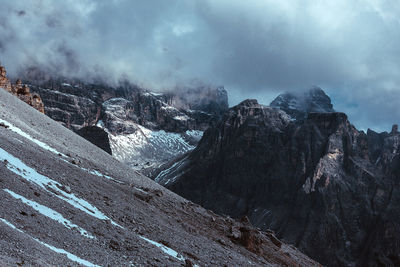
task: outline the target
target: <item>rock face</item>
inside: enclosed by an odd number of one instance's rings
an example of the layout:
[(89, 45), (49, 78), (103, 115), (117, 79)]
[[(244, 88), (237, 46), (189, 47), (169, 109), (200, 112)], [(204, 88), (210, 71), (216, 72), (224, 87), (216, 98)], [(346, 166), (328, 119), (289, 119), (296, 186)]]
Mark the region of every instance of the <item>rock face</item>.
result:
[(270, 228), (276, 232), (277, 236), (298, 247), (308, 255), (328, 266), (398, 266), (400, 262), (400, 186), (400, 135), (395, 125), (390, 133), (378, 134), (369, 129), (367, 134), (352, 127), (344, 113), (331, 112), (327, 113), (309, 113), (305, 119), (294, 120), (281, 110), (260, 105), (254, 100), (246, 100), (230, 110), (218, 125), (207, 130), (195, 150), (183, 158), (172, 163), (155, 175), (156, 180), (175, 192), (215, 212), (239, 218), (246, 214), (253, 224), (263, 229)]
[(263, 232), (253, 227), (244, 219), (239, 221), (217, 215), (173, 193), (146, 177), (135, 172), (83, 138), (25, 104), (4, 90), (0, 91), (0, 266), (225, 266), (321, 266), (286, 243), (279, 241), (272, 232)]
[(42, 113), (44, 113), (44, 105), (41, 98), (38, 94), (32, 93), (31, 94), (30, 89), (27, 85), (23, 84), (22, 84), (21, 80), (17, 80), (15, 85), (12, 85), (7, 76), (6, 68), (0, 65), (0, 88), (3, 88), (10, 93), (17, 96), (20, 99), (29, 105), (33, 107)]
[(109, 138), (107, 132), (102, 129), (102, 128), (94, 126), (88, 126), (82, 128), (77, 131), (77, 134), (89, 141), (93, 144), (105, 151), (109, 154), (111, 155), (112, 153), (110, 145)]
[(76, 131), (83, 127), (95, 125), (99, 119), (101, 111), (101, 104), (103, 100), (103, 94), (106, 94), (107, 89), (100, 86), (96, 87), (88, 85), (83, 85), (78, 83), (74, 85), (68, 83), (57, 81), (49, 81), (44, 84), (39, 85), (30, 85), (31, 89), (42, 97), (45, 105), (45, 114), (57, 121), (61, 123), (66, 127)]
[(88, 126), (97, 126), (102, 128), (108, 133), (113, 156), (137, 170), (140, 170), (148, 174), (155, 168), (193, 149), (199, 140), (203, 131), (211, 125), (214, 125), (228, 108), (227, 92), (222, 88), (209, 88), (185, 89), (162, 93), (153, 93), (124, 82), (118, 87), (110, 87), (99, 84), (95, 85), (84, 84), (77, 81), (60, 81), (50, 80), (40, 85), (31, 85), (32, 90), (41, 95), (45, 104), (45, 112), (48, 116), (75, 131)]
[(283, 110), (293, 118), (296, 119), (302, 119), (306, 118), (307, 114), (311, 112), (320, 112), (318, 113), (334, 112), (333, 106), (330, 99), (320, 87), (314, 87), (301, 94), (287, 93), (282, 94), (272, 101), (270, 105), (271, 107), (276, 108)]

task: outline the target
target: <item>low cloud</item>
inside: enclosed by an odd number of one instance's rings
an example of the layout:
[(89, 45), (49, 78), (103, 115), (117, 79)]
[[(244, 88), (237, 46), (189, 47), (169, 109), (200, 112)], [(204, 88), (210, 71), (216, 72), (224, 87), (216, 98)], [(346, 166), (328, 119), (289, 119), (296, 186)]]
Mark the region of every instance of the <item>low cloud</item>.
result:
[(176, 0), (143, 0), (67, 0), (63, 1), (45, 0), (28, 0), (10, 1), (0, 0), (0, 59), (12, 75), (21, 75), (29, 68), (36, 67), (57, 75), (90, 80), (102, 77), (110, 83), (115, 83), (122, 77), (128, 77), (134, 83), (157, 90), (202, 82), (225, 86), (230, 92), (231, 104), (235, 104), (243, 98), (256, 97), (266, 104), (280, 91), (303, 90), (313, 85), (319, 85), (332, 96), (336, 109), (347, 112), (357, 127), (365, 128), (388, 129), (400, 116), (400, 105), (396, 104), (400, 93), (400, 18), (400, 5), (395, 0), (315, 1), (284, 0), (280, 1), (264, 0), (243, 1), (235, 0), (197, 0), (192, 1)]

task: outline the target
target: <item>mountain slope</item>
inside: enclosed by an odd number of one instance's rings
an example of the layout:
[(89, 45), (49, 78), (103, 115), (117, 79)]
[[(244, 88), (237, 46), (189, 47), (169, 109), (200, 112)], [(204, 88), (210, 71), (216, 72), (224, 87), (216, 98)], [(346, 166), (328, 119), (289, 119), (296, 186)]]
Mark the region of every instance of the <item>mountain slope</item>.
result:
[(378, 134), (370, 130), (366, 134), (355, 129), (349, 122), (345, 113), (309, 113), (306, 119), (294, 120), (283, 111), (260, 105), (254, 100), (246, 100), (231, 109), (218, 125), (206, 131), (201, 141), (193, 152), (159, 172), (155, 179), (178, 194), (220, 214), (228, 214), (235, 217), (248, 216), (253, 224), (264, 229), (269, 228), (277, 232), (278, 237), (296, 245), (308, 255), (329, 266), (375, 266), (380, 265), (397, 266), (400, 261), (400, 248), (398, 244), (400, 224), (400, 189), (399, 185), (400, 147), (400, 134), (395, 126), (390, 134), (386, 133)]
[(291, 246), (283, 244), (270, 233), (262, 233), (243, 220), (241, 222), (218, 216), (178, 196), (115, 160), (108, 154), (59, 124), (25, 104), (4, 90), (0, 90), (0, 197), (0, 265), (59, 266), (220, 266), (226, 264), (234, 266), (271, 266), (275, 265), (302, 266), (319, 266)]

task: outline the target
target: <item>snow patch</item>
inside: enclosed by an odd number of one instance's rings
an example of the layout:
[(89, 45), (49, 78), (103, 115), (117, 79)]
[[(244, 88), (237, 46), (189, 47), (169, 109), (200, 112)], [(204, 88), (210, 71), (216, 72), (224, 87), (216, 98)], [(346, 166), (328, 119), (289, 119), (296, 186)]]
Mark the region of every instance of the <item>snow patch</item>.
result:
[(204, 133), (203, 131), (197, 130), (188, 130), (184, 133), (188, 136), (196, 140), (196, 141), (200, 141), (200, 140), (202, 137)]
[[(19, 128), (15, 126), (4, 120), (0, 119), (0, 123), (2, 123), (12, 131), (29, 140), (33, 142), (44, 149), (49, 151), (55, 154), (60, 155), (63, 157), (68, 157), (45, 143), (40, 141), (23, 131)], [(95, 170), (86, 169), (86, 168), (79, 166), (73, 164), (67, 160), (63, 159), (61, 159), (65, 162), (73, 166), (80, 168), (85, 171), (91, 174), (101, 177), (123, 184), (123, 182), (117, 180), (107, 175), (105, 175)]]
[(174, 120), (185, 121), (189, 120), (189, 117), (185, 115), (181, 116), (183, 115), (179, 116), (177, 116), (173, 117)]
[(97, 127), (101, 128), (105, 128), (105, 125), (103, 120), (99, 120), (96, 124)]
[[(172, 171), (180, 167), (186, 158), (185, 156), (185, 158), (181, 160), (176, 162), (170, 167), (160, 172), (154, 180), (159, 183), (163, 177), (164, 177), (171, 173), (171, 171)], [(168, 184), (169, 183), (171, 179), (170, 179), (164, 184)]]
[[(118, 160), (127, 164), (131, 167), (137, 170), (141, 170), (141, 168), (160, 165), (195, 148), (195, 146), (188, 143), (188, 138), (185, 134), (166, 132), (164, 130), (154, 131), (148, 129), (142, 126), (138, 125), (138, 130), (131, 134), (123, 135), (125, 134), (117, 135), (109, 134), (110, 144), (112, 151), (112, 155)], [(189, 133), (194, 136), (200, 134), (194, 131)]]
[(91, 216), (101, 220), (110, 220), (112, 224), (121, 228), (123, 227), (114, 222), (94, 206), (85, 200), (78, 197), (71, 193), (67, 193), (59, 188), (65, 188), (62, 184), (37, 172), (36, 170), (28, 166), (19, 159), (10, 154), (6, 151), (0, 148), (0, 159), (6, 163), (6, 167), (11, 171), (28, 181), (37, 185), (49, 193), (62, 200), (68, 203), (74, 207), (86, 213)]
[(150, 92), (150, 94), (152, 94), (154, 96), (163, 96), (163, 94), (161, 93)]
[(107, 179), (121, 184), (125, 184), (125, 183), (114, 178), (110, 176), (103, 174), (96, 170), (90, 170), (83, 167), (79, 167), (83, 170), (86, 171), (91, 174), (97, 176), (102, 177)]
[(6, 121), (2, 119), (0, 119), (0, 123), (2, 123), (10, 130), (31, 141), (44, 149), (56, 154), (60, 154), (64, 156), (66, 156), (55, 149), (43, 142), (38, 140), (35, 138), (31, 136), (19, 128)]
[(77, 229), (80, 233), (83, 236), (89, 238), (95, 239), (95, 237), (87, 232), (87, 231), (77, 225), (73, 224), (72, 222), (65, 218), (59, 213), (53, 210), (34, 201), (28, 199), (8, 189), (2, 189), (16, 199), (20, 200), (25, 204), (29, 206), (43, 215), (51, 219), (56, 221), (64, 226), (69, 229)]
[(179, 253), (172, 249), (164, 245), (149, 239), (142, 236), (139, 236), (140, 238), (157, 247), (161, 249), (164, 253), (177, 259), (180, 261), (185, 261), (184, 257), (182, 257)]
[(6, 220), (0, 217), (0, 221), (11, 228), (30, 237), (35, 241), (44, 246), (57, 253), (66, 255), (70, 260), (78, 263), (85, 266), (92, 267), (101, 267), (98, 265), (96, 265), (73, 254), (64, 250), (64, 249), (57, 248), (53, 246), (41, 241), (38, 239), (27, 234), (23, 231), (19, 229), (14, 225)]

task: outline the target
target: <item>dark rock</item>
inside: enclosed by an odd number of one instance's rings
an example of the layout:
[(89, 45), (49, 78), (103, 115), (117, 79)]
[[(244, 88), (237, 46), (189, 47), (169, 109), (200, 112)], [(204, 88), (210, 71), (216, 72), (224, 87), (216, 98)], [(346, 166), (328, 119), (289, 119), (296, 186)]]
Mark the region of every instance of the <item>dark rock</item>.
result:
[(307, 91), (302, 94), (290, 93), (285, 93), (280, 95), (271, 102), (270, 107), (277, 108), (283, 110), (293, 118), (298, 119), (304, 119), (308, 113), (312, 112), (323, 113), (330, 112), (334, 112), (333, 106), (330, 99), (321, 88), (317, 87), (313, 87)]
[(143, 201), (148, 202), (153, 198), (153, 196), (146, 193), (136, 192), (135, 191), (134, 196), (137, 198)]
[(120, 246), (119, 242), (115, 240), (111, 240), (109, 244), (109, 247), (113, 250), (119, 251), (121, 249)]
[(97, 146), (105, 151), (111, 155), (112, 153), (109, 138), (107, 132), (106, 132), (101, 128), (94, 126), (86, 126), (88, 127), (84, 127), (77, 131), (77, 135), (78, 134), (93, 144)]
[(193, 267), (194, 266), (191, 260), (187, 259), (185, 259), (185, 267)]
[[(348, 122), (346, 114), (337, 112), (321, 113), (313, 112), (307, 114), (302, 120), (293, 120), (283, 111), (260, 105), (254, 100), (247, 100), (230, 109), (220, 123), (206, 131), (196, 149), (176, 165), (177, 171), (171, 167), (158, 181), (169, 183), (165, 185), (178, 194), (220, 214), (228, 214), (237, 218), (247, 215), (252, 224), (263, 229), (271, 228), (276, 232), (276, 236), (296, 245), (307, 254), (329, 266), (339, 266), (357, 264), (361, 266), (378, 265), (383, 262), (387, 265), (395, 266), (396, 258), (392, 255), (399, 255), (400, 225), (400, 134), (394, 129), (391, 134), (385, 133), (378, 134), (370, 130), (366, 134), (359, 131)], [(244, 239), (240, 242), (252, 249), (248, 242), (254, 243), (250, 234), (243, 230), (239, 233), (234, 226), (230, 231), (233, 239)], [(268, 237), (279, 247), (279, 243), (271, 232)]]
[(5, 129), (9, 128), (9, 126), (4, 124), (5, 123), (0, 123), (0, 127), (7, 128)]

